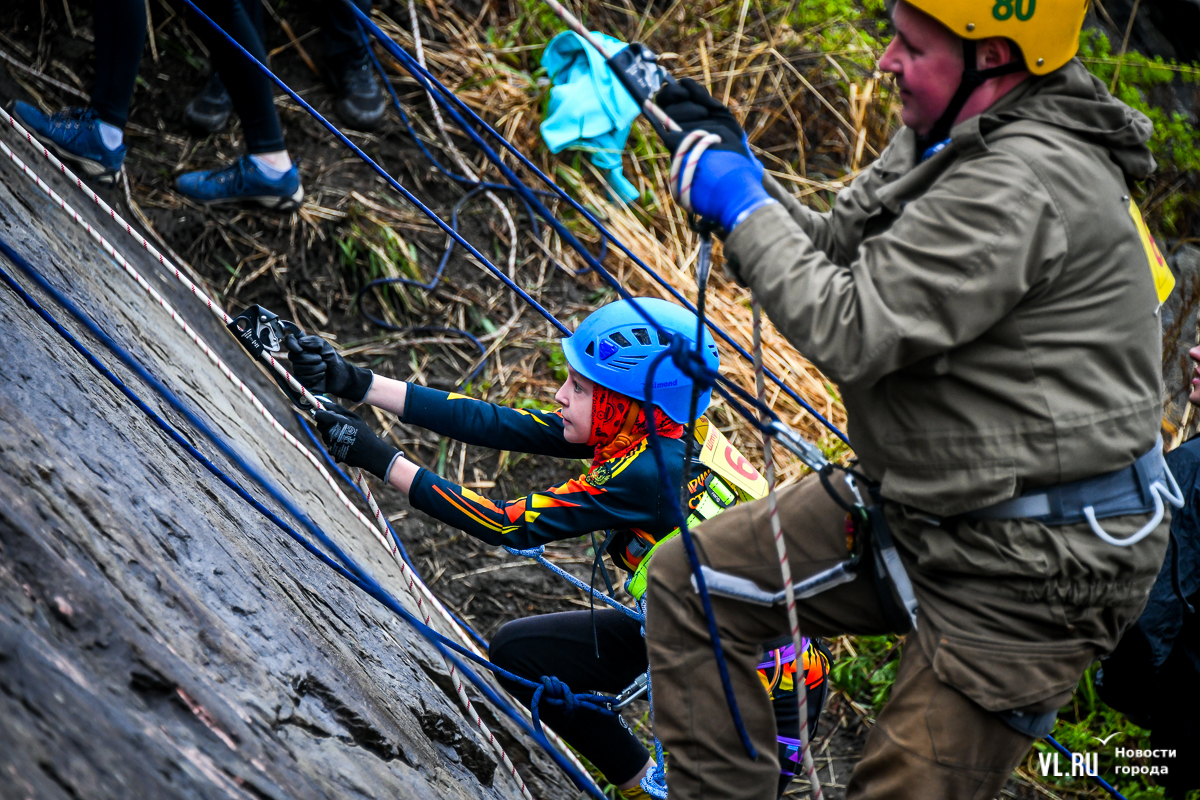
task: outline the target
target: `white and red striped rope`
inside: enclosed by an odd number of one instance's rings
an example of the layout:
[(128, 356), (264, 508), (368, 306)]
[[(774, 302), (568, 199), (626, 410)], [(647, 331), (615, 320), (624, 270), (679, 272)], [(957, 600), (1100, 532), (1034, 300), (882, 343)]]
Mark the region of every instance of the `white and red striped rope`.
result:
[[(426, 598), (467, 649), (482, 657), (476, 645), (453, 619), (416, 573), (401, 559), (395, 542), (391, 541), (380, 511), (360, 471), (356, 480), (367, 496), (375, 522), (362, 513), (341, 490), (320, 460), (275, 419), (254, 393), (219, 357), (216, 353), (111, 243), (0, 140), (0, 149), (29, 179), (97, 242), (105, 253), (114, 259), (130, 277), (158, 303), (221, 372), (251, 403), (270, 425), (309, 460), (345, 507), (370, 530), (396, 562), (405, 581), (405, 588), (428, 625), (431, 615), (423, 602)], [(232, 319), (225, 311), (53, 154), (1, 107), (0, 120), (5, 122), (129, 235), (227, 325)], [(460, 701), (519, 785), (522, 796), (532, 800), (523, 780), (502, 746), (473, 707), (453, 664), (446, 663)], [(265, 361), (310, 403), (320, 409), (320, 401), (295, 380), (282, 364), (264, 351)], [(546, 730), (549, 737), (582, 772), (586, 772), (579, 761), (553, 732)]]
[(670, 164), (669, 185), (671, 191), (683, 209), (689, 213), (693, 212), (691, 196), (695, 173), (702, 155), (711, 145), (718, 144), (722, 141), (720, 136), (699, 128), (688, 133), (681, 142)]
[[(764, 476), (768, 486), (767, 505), (769, 518), (779, 560), (787, 607), (787, 615), (796, 655), (796, 670), (793, 683), (798, 698), (799, 718), (799, 737), (801, 744), (802, 766), (810, 782), (810, 800), (822, 800), (822, 790), (811, 750), (808, 729), (809, 716), (801, 634), (787, 550), (779, 517), (775, 487), (776, 478), (773, 454), (773, 437), (764, 431), (763, 438), (764, 462)], [(766, 399), (762, 349), (762, 316), (760, 303), (752, 295), (752, 309), (753, 361), (757, 395), (760, 402), (766, 404)]]

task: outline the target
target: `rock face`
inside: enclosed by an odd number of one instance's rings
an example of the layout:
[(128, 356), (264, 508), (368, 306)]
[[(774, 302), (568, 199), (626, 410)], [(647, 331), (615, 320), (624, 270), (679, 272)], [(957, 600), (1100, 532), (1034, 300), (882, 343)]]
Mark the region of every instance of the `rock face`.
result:
[[(518, 798), (517, 786), (451, 695), (445, 668), (437, 653), (408, 625), (315, 560), (192, 460), (5, 287), (0, 287), (0, 798)], [(280, 438), (158, 305), (5, 158), (0, 165), (0, 235), (250, 458), (409, 608), (396, 566), (366, 529), (343, 508), (313, 468)], [(117, 246), (294, 432), (300, 433), (280, 394), (206, 310), (39, 158), (5, 131), (8, 143)], [(2, 257), (1, 264), (140, 395), (269, 507), (275, 505), (51, 302)], [(579, 794), (535, 745), (478, 704), (538, 799)]]

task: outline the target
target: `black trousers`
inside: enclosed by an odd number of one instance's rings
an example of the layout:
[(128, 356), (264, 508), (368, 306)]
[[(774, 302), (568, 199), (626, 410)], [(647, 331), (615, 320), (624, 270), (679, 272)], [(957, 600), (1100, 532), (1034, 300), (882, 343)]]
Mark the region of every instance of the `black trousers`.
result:
[[(595, 610), (595, 638), (590, 611), (566, 612), (525, 618), (504, 624), (494, 637), (488, 650), (492, 662), (508, 671), (536, 682), (543, 676), (556, 676), (576, 693), (599, 692), (614, 694), (624, 689), (648, 668), (648, 658), (639, 623), (613, 609)], [(651, 755), (620, 718), (582, 710), (569, 717), (553, 706), (539, 705), (539, 716), (616, 786), (633, 778)], [(780, 737), (799, 738), (798, 709), (793, 691), (775, 692), (773, 704)], [(825, 682), (809, 691), (810, 733), (814, 731), (827, 689)], [(500, 678), (501, 684), (528, 707), (534, 691)], [(791, 777), (780, 775), (780, 793)]]
[(102, 121), (120, 128), (125, 126), (147, 32), (146, 6), (143, 0), (95, 0), (93, 25), (95, 41), (96, 75), (91, 104)]
[[(209, 23), (192, 13), (190, 23), (210, 52), (214, 68), (221, 75), (235, 110), (241, 120), (248, 152), (252, 154), (280, 151), (286, 149), (274, 101), (274, 85), (266, 75)], [(260, 0), (194, 0), (201, 10), (258, 60), (265, 64), (267, 60), (263, 39)]]
[[(320, 0), (323, 15), (322, 30), (324, 58), (332, 70), (365, 64), (369, 56), (359, 28), (357, 18), (342, 0)], [(372, 5), (371, 0), (351, 0), (364, 13), (369, 13)]]
[[(94, 15), (96, 78), (91, 104), (102, 121), (118, 127), (125, 127), (146, 36), (147, 19), (143, 0), (95, 0)], [(273, 85), (267, 77), (208, 23), (191, 14), (191, 24), (210, 52), (214, 67), (223, 75), (235, 109), (243, 124), (249, 153), (260, 153), (284, 150), (285, 146), (273, 99)], [(259, 60), (266, 63), (266, 54), (262, 41), (260, 0), (196, 0), (197, 6)]]
[[(146, 36), (147, 21), (144, 0), (94, 0), (96, 77), (91, 104), (101, 120), (120, 128), (125, 126)], [(286, 149), (274, 101), (274, 84), (213, 26), (192, 13), (189, 21), (210, 52), (214, 69), (221, 75), (243, 127), (249, 153), (267, 153)], [(261, 0), (194, 0), (199, 8), (257, 59), (266, 64)], [(354, 15), (341, 0), (320, 0), (325, 21), (323, 25), (325, 58), (332, 69), (363, 65), (369, 56)], [(363, 12), (370, 11), (371, 0), (352, 0)]]

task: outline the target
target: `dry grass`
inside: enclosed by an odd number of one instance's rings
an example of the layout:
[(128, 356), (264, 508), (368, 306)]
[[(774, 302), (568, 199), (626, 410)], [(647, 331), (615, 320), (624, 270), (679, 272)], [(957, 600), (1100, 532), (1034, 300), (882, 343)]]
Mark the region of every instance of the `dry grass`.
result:
[[(767, 169), (817, 208), (826, 209), (833, 196), (881, 150), (895, 121), (893, 106), (881, 98), (881, 77), (869, 67), (879, 57), (873, 40), (851, 23), (837, 19), (796, 31), (786, 21), (795, 7), (768, 10), (748, 0), (741, 3), (672, 3), (666, 12), (593, 2), (579, 11), (590, 26), (627, 40), (640, 39), (663, 54), (664, 62), (677, 77), (692, 76), (728, 102), (742, 122)], [(561, 27), (534, 3), (505, 15), (485, 4), (477, 17), (468, 20), (450, 4), (422, 8), (423, 30), (436, 30), (436, 36), (423, 35), (423, 49), (431, 71), (603, 221), (641, 259), (689, 299), (695, 300), (694, 270), (699, 241), (666, 191), (667, 154), (641, 120), (636, 123), (625, 158), (626, 174), (644, 194), (635, 208), (610, 198), (601, 175), (587, 160), (567, 152), (553, 157), (542, 144), (538, 130), (546, 89), (535, 79), (541, 47)], [(764, 334), (766, 364), (827, 418), (844, 427), (845, 413), (835, 388), (768, 324)], [(749, 350), (751, 338), (749, 292), (715, 272), (707, 303), (712, 319)], [(846, 449), (805, 410), (771, 383), (767, 399), (782, 418), (834, 454), (844, 457)], [(669, 297), (667, 291), (626, 256), (611, 248), (604, 265), (636, 294)], [(571, 271), (586, 265), (551, 233), (542, 244), (529, 239), (527, 252), (544, 265), (549, 256)], [(709, 414), (749, 453), (755, 452), (758, 438), (737, 416), (719, 404)], [(723, 372), (748, 388), (754, 385), (752, 366), (721, 342)], [(410, 51), (416, 46), (409, 22), (375, 12), (380, 26)], [(597, 252), (600, 237), (576, 214), (561, 203), (558, 209), (574, 233)], [(423, 95), (410, 94), (419, 107), (414, 120), (431, 143), (442, 140), (422, 114)], [(383, 58), (399, 90), (415, 88), (415, 82), (395, 63)], [(794, 481), (804, 469), (791, 457), (782, 459), (780, 481)], [(475, 162), (484, 179), (502, 180), (494, 167)], [(452, 138), (466, 154), (474, 152), (463, 137)], [(530, 374), (525, 388), (545, 382)], [(580, 278), (601, 287), (596, 275)]]

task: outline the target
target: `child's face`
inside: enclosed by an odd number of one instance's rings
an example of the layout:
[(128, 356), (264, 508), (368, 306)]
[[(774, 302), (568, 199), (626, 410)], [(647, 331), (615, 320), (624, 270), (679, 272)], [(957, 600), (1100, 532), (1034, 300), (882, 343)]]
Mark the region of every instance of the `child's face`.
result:
[(568, 377), (555, 396), (555, 400), (561, 407), (561, 415), (564, 421), (564, 438), (570, 443), (586, 444), (590, 437), (592, 416), (593, 382), (568, 367)]

